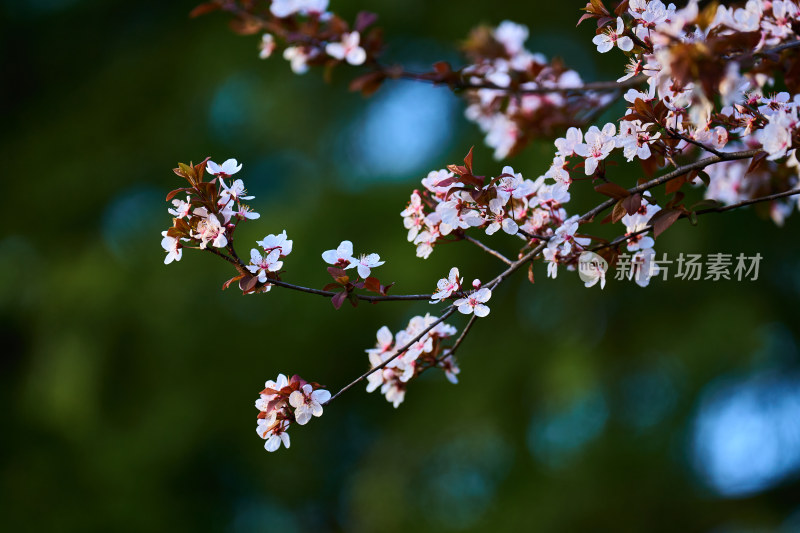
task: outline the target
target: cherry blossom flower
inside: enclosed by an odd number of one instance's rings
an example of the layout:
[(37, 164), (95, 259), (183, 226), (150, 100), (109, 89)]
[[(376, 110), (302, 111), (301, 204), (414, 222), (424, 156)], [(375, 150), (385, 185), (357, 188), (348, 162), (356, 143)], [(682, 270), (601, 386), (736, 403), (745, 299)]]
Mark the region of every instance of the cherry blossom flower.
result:
[(322, 255), (322, 259), (327, 263), (333, 265), (343, 268), (352, 268), (356, 260), (353, 256), (353, 245), (351, 241), (346, 240), (341, 242), (337, 249), (325, 251)]
[(445, 371), (445, 375), (448, 380), (453, 384), (457, 384), (458, 380), (457, 376), (460, 372), (460, 369), (456, 363), (455, 358), (449, 354), (442, 359), (440, 363), (441, 368)]
[(285, 229), (279, 235), (270, 234), (260, 241), (255, 242), (262, 247), (265, 251), (270, 252), (276, 249), (280, 251), (280, 257), (286, 257), (291, 253), (293, 245), (293, 241), (288, 239), (286, 231)]
[(411, 196), (407, 208), (400, 213), (403, 218), (404, 227), (409, 230), (407, 236), (408, 241), (412, 243), (424, 226), (424, 206), (421, 198), (418, 192), (414, 191)]
[(438, 303), (450, 297), (454, 291), (460, 290), (463, 279), (459, 277), (459, 271), (457, 267), (453, 267), (450, 271), (448, 277), (440, 279), (437, 283), (437, 290), (433, 293), (430, 303)]
[(375, 348), (369, 349), (366, 350), (368, 354), (373, 354), (380, 355), (390, 351), (394, 341), (394, 338), (390, 330), (387, 326), (383, 326), (378, 331), (376, 336), (377, 338), (377, 343)]
[(352, 65), (360, 65), (364, 63), (366, 59), (366, 53), (364, 49), (359, 46), (360, 38), (360, 34), (357, 32), (343, 33), (341, 42), (335, 43), (330, 43), (326, 45), (325, 50), (328, 55), (339, 60), (345, 60)]
[(182, 254), (182, 250), (179, 238), (167, 236), (167, 231), (163, 231), (162, 234), (163, 238), (161, 242), (161, 245), (164, 250), (168, 252), (164, 260), (164, 264), (169, 264), (173, 261), (180, 261)]
[(627, 52), (633, 50), (633, 42), (631, 38), (623, 35), (625, 31), (625, 27), (622, 18), (618, 16), (617, 21), (616, 31), (609, 28), (606, 32), (595, 36), (592, 40), (600, 53), (605, 53), (609, 51), (616, 45), (622, 50)]
[(308, 67), (307, 62), (310, 56), (305, 47), (299, 46), (290, 46), (285, 49), (283, 53), (283, 58), (290, 62), (290, 67), (295, 74), (303, 74), (307, 72), (309, 67)]
[(226, 235), (226, 231), (215, 214), (210, 213), (198, 223), (196, 232), (191, 236), (200, 240), (200, 249), (205, 249), (210, 241), (214, 247), (221, 248), (227, 246), (228, 242)]
[(615, 140), (616, 128), (613, 123), (608, 123), (601, 130), (594, 126), (590, 127), (585, 136), (585, 143), (579, 144), (575, 146), (575, 153), (580, 156), (586, 158), (585, 165), (585, 172), (586, 176), (594, 174), (599, 162), (608, 156), (615, 146)]
[(174, 209), (168, 209), (168, 213), (179, 219), (182, 219), (188, 216), (191, 210), (191, 201), (189, 196), (187, 196), (185, 201), (178, 199), (173, 199), (172, 202)]
[(240, 204), (236, 211), (231, 212), (239, 219), (244, 220), (255, 220), (260, 218), (260, 214), (253, 211), (248, 205)]
[(374, 252), (370, 254), (363, 254), (357, 259), (355, 259), (355, 264), (358, 274), (363, 278), (369, 277), (371, 273), (371, 269), (382, 265), (386, 262), (380, 260), (380, 256)]
[(295, 408), (294, 414), (296, 420), (299, 425), (304, 425), (311, 419), (312, 415), (319, 418), (323, 413), (323, 409), (322, 405), (332, 397), (329, 391), (322, 389), (313, 390), (311, 384), (304, 384), (301, 389), (293, 391), (289, 397), (289, 402), (291, 406)]
[(267, 451), (272, 452), (277, 451), (282, 444), (288, 449), (290, 446), (290, 438), (287, 432), (290, 424), (288, 420), (276, 420), (267, 418), (258, 420), (257, 432), (262, 439), (266, 439), (264, 447)]
[[(271, 409), (275, 409), (282, 406), (274, 404), (270, 407), (270, 403), (278, 398), (278, 394), (262, 392), (259, 399), (255, 401), (255, 406), (258, 410), (266, 413)], [(276, 380), (269, 380), (265, 382), (265, 391), (271, 390), (277, 392), (290, 384), (285, 374), (279, 374)]]
[(270, 57), (275, 49), (276, 45), (274, 37), (270, 33), (266, 33), (262, 35), (262, 40), (259, 44), (259, 57), (262, 59), (266, 59)]
[(507, 233), (511, 235), (517, 234), (519, 228), (517, 223), (510, 216), (506, 216), (505, 211), (502, 206), (503, 205), (501, 200), (497, 198), (490, 200), (489, 204), (490, 210), (493, 216), (490, 217), (491, 222), (485, 230), (487, 235), (492, 235), (501, 228)]
[(630, 251), (636, 251), (642, 249), (652, 248), (654, 245), (654, 240), (645, 233), (638, 233), (649, 225), (649, 222), (653, 215), (661, 210), (660, 206), (643, 201), (642, 205), (638, 211), (631, 215), (625, 214), (620, 221), (626, 226), (626, 235), (631, 235), (627, 242), (627, 249)]
[(638, 250), (631, 259), (631, 267), (629, 271), (629, 278), (634, 280), (640, 287), (647, 287), (651, 278), (658, 274), (659, 270), (659, 266), (655, 260), (655, 251), (651, 248)]
[(270, 252), (263, 255), (256, 249), (251, 249), (251, 264), (246, 267), (249, 271), (258, 277), (259, 282), (264, 283), (267, 281), (267, 273), (279, 271), (283, 264), (280, 260), (280, 249), (275, 249)]
[(567, 131), (565, 137), (559, 138), (554, 142), (557, 149), (557, 156), (566, 157), (573, 155), (577, 146), (583, 143), (583, 135), (580, 129), (575, 127), (570, 127)]
[[(223, 205), (227, 204), (230, 200), (234, 200), (238, 202), (242, 200), (250, 200), (256, 198), (253, 196), (243, 196), (246, 192), (243, 181), (240, 179), (235, 179), (229, 188), (221, 178), (220, 183), (222, 189), (219, 200), (219, 204)], [(242, 168), (240, 164), (238, 168)]]
[(457, 300), (452, 304), (457, 307), (459, 312), (463, 314), (474, 314), (479, 317), (484, 317), (488, 315), (490, 311), (490, 308), (484, 304), (491, 298), (492, 293), (490, 289), (486, 288), (482, 288), (465, 297)]
[(237, 159), (228, 159), (220, 165), (210, 160), (206, 163), (206, 168), (208, 172), (221, 178), (229, 177), (235, 174), (241, 170), (242, 165), (237, 163)]
[(500, 23), (493, 31), (494, 38), (505, 47), (507, 53), (512, 56), (524, 50), (524, 44), (529, 35), (529, 30), (527, 26), (515, 23), (511, 21), (505, 20)]

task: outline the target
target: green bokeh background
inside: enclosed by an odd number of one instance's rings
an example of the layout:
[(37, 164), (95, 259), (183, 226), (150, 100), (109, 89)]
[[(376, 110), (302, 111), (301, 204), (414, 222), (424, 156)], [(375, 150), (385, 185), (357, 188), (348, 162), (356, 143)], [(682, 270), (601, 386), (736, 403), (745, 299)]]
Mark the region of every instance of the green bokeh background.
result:
[[(236, 232), (241, 254), (249, 242), (286, 229), (296, 245), (286, 264), (286, 280), (321, 287), (327, 276), (319, 254), (349, 237), (361, 251), (378, 251), (387, 262), (378, 272), (400, 292), (425, 292), (455, 264), (469, 278), (490, 279), (503, 265), (461, 243), (438, 248), (427, 262), (415, 258), (398, 215), (425, 171), (459, 160), (474, 143), (478, 168), (487, 175), (500, 169), (453, 97), (446, 139), (419, 170), (401, 176), (372, 171), (358, 160), (357, 133), (373, 103), (345, 90), (351, 72), (342, 67), (326, 85), (317, 71), (295, 77), (281, 58), (259, 61), (256, 36), (240, 38), (227, 30), (224, 14), (188, 20), (193, 1), (7, 0), (3, 5), (2, 159), (10, 214), (0, 232), (0, 389), (4, 405), (0, 447), (0, 528), (7, 531), (725, 531), (799, 531), (800, 484), (796, 478), (799, 410), (775, 421), (793, 435), (775, 450), (754, 447), (753, 462), (772, 452), (787, 460), (779, 479), (742, 494), (727, 495), (708, 481), (702, 454), (696, 454), (696, 417), (707, 401), (756, 383), (767, 393), (765, 406), (780, 403), (768, 391), (798, 394), (798, 217), (779, 229), (750, 210), (703, 218), (695, 229), (683, 220), (656, 242), (659, 253), (762, 253), (761, 277), (756, 282), (654, 282), (647, 290), (612, 279), (604, 290), (584, 288), (573, 273), (550, 280), (538, 264), (534, 286), (520, 273), (495, 292), (490, 317), (480, 321), (460, 352), (461, 382), (454, 387), (433, 371), (411, 385), (401, 409), (357, 387), (326, 409), (325, 416), (291, 432), (292, 448), (268, 455), (256, 434), (254, 401), (265, 380), (293, 372), (336, 389), (364, 370), (376, 330), (384, 324), (397, 332), (414, 315), (434, 310), (426, 303), (396, 303), (335, 310), (322, 298), (279, 290), (253, 297), (219, 289), (232, 270), (213, 256), (187, 252), (180, 263), (164, 267), (159, 233), (171, 223), (162, 197), (180, 183), (170, 170), (179, 161), (238, 157), (261, 218)], [(379, 13), (393, 59), (422, 67), (441, 57), (459, 61), (453, 45), (476, 23), (513, 19), (531, 26), (530, 49), (563, 57), (589, 80), (617, 78), (622, 58), (595, 54), (589, 24), (574, 28), (581, 2), (334, 1), (331, 8), (350, 19), (364, 7)], [(546, 169), (552, 144), (534, 144), (510, 162), (529, 178)], [(571, 211), (580, 211), (596, 198), (577, 186)], [(499, 233), (491, 243), (511, 255), (517, 242)], [(619, 183), (633, 183), (638, 176), (620, 167)], [(405, 152), (387, 147), (387, 162)]]

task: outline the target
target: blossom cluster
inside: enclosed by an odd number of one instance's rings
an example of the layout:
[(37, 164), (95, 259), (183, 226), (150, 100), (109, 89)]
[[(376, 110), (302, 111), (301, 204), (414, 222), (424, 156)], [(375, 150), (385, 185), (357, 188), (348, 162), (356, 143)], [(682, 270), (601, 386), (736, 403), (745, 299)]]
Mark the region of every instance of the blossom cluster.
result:
[[(262, 9), (253, 8), (242, 20), (256, 25), (256, 30), (267, 29), (259, 44), (259, 58), (264, 59), (271, 57), (279, 47), (279, 41), (283, 42), (282, 57), (288, 61), (293, 72), (297, 74), (305, 74), (312, 65), (327, 65), (343, 62), (356, 66), (364, 64), (371, 55), (375, 55), (380, 45), (379, 40), (370, 35), (368, 44), (364, 42), (363, 32), (373, 20), (372, 16), (364, 15), (359, 17), (352, 28), (342, 19), (328, 10), (329, 4), (328, 0), (271, 0), (266, 8)], [(251, 31), (247, 25), (245, 32)]]
[[(162, 233), (162, 248), (168, 253), (164, 260), (165, 264), (180, 260), (182, 256), (182, 248), (187, 247), (205, 249), (209, 247), (218, 248), (226, 248), (239, 221), (258, 219), (260, 215), (249, 208), (243, 201), (253, 199), (253, 196), (247, 196), (243, 180), (231, 178), (243, 168), (235, 159), (229, 159), (220, 165), (208, 159), (197, 165), (181, 165), (173, 171), (188, 181), (191, 186), (171, 191), (166, 200), (171, 201), (172, 207), (168, 209), (168, 213), (173, 216), (173, 226)], [(206, 172), (215, 177), (210, 182), (202, 181)], [(179, 194), (186, 194), (185, 199), (173, 198)]]
[[(581, 123), (580, 116), (583, 112), (604, 105), (609, 101), (608, 96), (595, 93), (568, 96), (566, 90), (581, 87), (584, 83), (576, 71), (567, 68), (559, 61), (549, 61), (544, 55), (527, 50), (524, 46), (530, 32), (526, 26), (509, 21), (504, 21), (495, 28), (482, 28), (474, 32), (464, 48), (473, 63), (462, 70), (461, 75), (466, 84), (477, 88), (466, 92), (467, 106), (465, 116), (484, 132), (486, 145), (494, 149), (495, 159), (502, 159), (517, 152), (535, 136), (546, 137), (569, 126)], [(551, 92), (536, 92), (536, 91), (555, 89)]]
[[(590, 175), (614, 148), (621, 148), (628, 162), (638, 158), (648, 173), (669, 163), (676, 157), (695, 148), (715, 153), (752, 149), (762, 150), (771, 175), (779, 177), (770, 184), (763, 179), (750, 180), (754, 169), (748, 160), (728, 162), (709, 168), (706, 198), (731, 203), (788, 189), (796, 185), (798, 165), (795, 150), (797, 144), (800, 79), (791, 72), (800, 67), (797, 57), (781, 56), (780, 45), (792, 45), (799, 38), (795, 31), (800, 25), (800, 10), (794, 1), (749, 0), (742, 6), (713, 5), (703, 11), (696, 0), (679, 9), (673, 4), (666, 5), (660, 0), (631, 0), (617, 8), (615, 19), (595, 6), (584, 17), (597, 18), (601, 25), (593, 41), (602, 54), (618, 47), (629, 59), (622, 81), (640, 75), (645, 86), (642, 90), (630, 89), (624, 96), (629, 106), (616, 137), (606, 134), (604, 140), (592, 139), (595, 148), (588, 153), (575, 150), (576, 155), (584, 159), (586, 174)], [(770, 213), (778, 224), (792, 209), (792, 203), (786, 200), (771, 202)], [(558, 168), (563, 162), (563, 153), (558, 153), (553, 165)], [(791, 90), (779, 92), (772, 89), (782, 83)], [(774, 76), (777, 69), (788, 73), (780, 79)], [(701, 181), (694, 176), (689, 181), (697, 184)]]
[(470, 162), (465, 166), (452, 165), (446, 169), (430, 172), (422, 181), (423, 189), (414, 191), (406, 208), (401, 213), (408, 240), (416, 245), (417, 257), (426, 258), (431, 254), (436, 243), (450, 235), (459, 236), (467, 229), (481, 227), (488, 236), (501, 230), (510, 235), (534, 235), (551, 234), (566, 218), (566, 212), (561, 205), (569, 201), (569, 194), (562, 183), (547, 184), (543, 175), (535, 181), (526, 178), (509, 166), (504, 167), (501, 174), (488, 180), (472, 175), (471, 156), (467, 157)]
[(291, 445), (288, 430), (293, 422), (302, 425), (308, 424), (312, 417), (320, 417), (323, 412), (323, 407), (331, 398), (330, 392), (324, 389), (318, 383), (310, 383), (295, 375), (289, 379), (283, 374), (279, 374), (276, 380), (270, 380), (265, 383), (265, 387), (260, 393), (260, 397), (255, 401), (255, 406), (259, 411), (257, 419), (257, 434), (266, 441), (264, 446), (267, 451), (276, 451), (283, 444), (287, 449)]
[(394, 335), (386, 325), (378, 330), (376, 347), (366, 350), (372, 369), (379, 368), (368, 376), (367, 392), (372, 392), (380, 388), (381, 394), (396, 407), (403, 403), (408, 382), (429, 368), (436, 367), (443, 369), (448, 380), (453, 383), (457, 383), (457, 376), (460, 371), (449, 348), (442, 346), (442, 340), (456, 334), (456, 328), (443, 322), (436, 325), (420, 337), (420, 334), (437, 321), (437, 317), (427, 314), (423, 316), (415, 316), (409, 322), (407, 327)]

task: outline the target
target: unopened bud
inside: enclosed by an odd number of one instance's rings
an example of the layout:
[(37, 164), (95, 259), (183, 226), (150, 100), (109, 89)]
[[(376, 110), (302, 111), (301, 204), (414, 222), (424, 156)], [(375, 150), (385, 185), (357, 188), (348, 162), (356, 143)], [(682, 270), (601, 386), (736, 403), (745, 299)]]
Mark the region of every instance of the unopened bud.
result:
[(480, 280), (479, 279), (475, 279), (472, 281), (472, 285), (475, 290), (477, 290), (481, 288), (482, 284)]

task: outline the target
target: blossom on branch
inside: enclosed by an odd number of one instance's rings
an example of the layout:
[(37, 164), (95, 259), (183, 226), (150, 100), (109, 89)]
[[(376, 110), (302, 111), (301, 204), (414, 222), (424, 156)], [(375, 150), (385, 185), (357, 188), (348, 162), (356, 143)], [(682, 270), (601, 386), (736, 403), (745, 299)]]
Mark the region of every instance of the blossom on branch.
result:
[(484, 304), (488, 302), (492, 295), (492, 291), (487, 288), (482, 288), (468, 295), (467, 297), (456, 300), (453, 305), (457, 307), (459, 312), (463, 314), (474, 314), (479, 317), (486, 317), (490, 312), (490, 308)]

